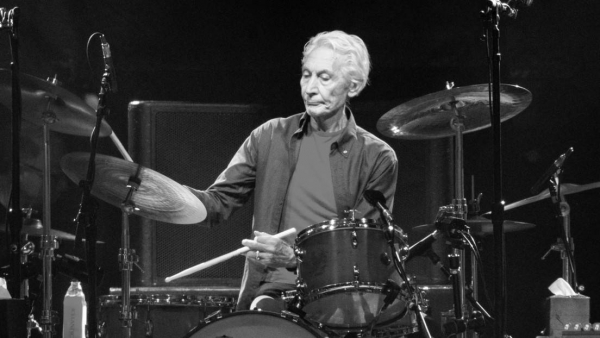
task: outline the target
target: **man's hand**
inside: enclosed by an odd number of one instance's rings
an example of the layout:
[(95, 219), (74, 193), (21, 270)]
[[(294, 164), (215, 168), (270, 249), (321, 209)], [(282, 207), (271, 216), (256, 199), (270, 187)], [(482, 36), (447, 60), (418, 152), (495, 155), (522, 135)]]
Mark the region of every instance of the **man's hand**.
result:
[(246, 239), (242, 240), (242, 244), (251, 250), (245, 254), (248, 258), (261, 263), (270, 267), (281, 267), (292, 268), (296, 266), (296, 260), (293, 248), (285, 241), (263, 232), (254, 231), (255, 236), (254, 240)]

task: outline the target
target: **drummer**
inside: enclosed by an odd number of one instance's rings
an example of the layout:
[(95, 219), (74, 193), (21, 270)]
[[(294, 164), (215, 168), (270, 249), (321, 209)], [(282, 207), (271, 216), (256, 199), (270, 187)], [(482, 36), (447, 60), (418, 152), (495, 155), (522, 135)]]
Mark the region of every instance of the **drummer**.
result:
[(396, 154), (389, 145), (357, 125), (348, 104), (349, 100), (359, 95), (367, 84), (370, 67), (370, 57), (364, 42), (357, 36), (340, 31), (322, 32), (311, 38), (304, 47), (300, 82), (301, 94), (306, 111), (283, 118), (272, 119), (255, 129), (241, 146), (227, 167), (206, 191), (189, 188), (205, 204), (208, 214), (205, 222), (211, 225), (227, 219), (254, 194), (254, 215), (253, 219), (254, 239), (241, 242), (251, 250), (246, 255), (246, 261), (237, 310), (249, 310), (253, 300), (269, 296), (275, 298), (285, 291), (295, 289), (295, 276), (296, 259), (292, 246), (293, 238), (279, 239), (270, 235), (295, 227), (298, 232), (311, 225), (335, 218), (345, 218), (347, 210), (356, 210), (357, 218), (379, 218), (378, 211), (368, 204), (363, 195), (364, 190), (376, 190), (383, 193), (388, 205), (392, 208), (398, 169)]

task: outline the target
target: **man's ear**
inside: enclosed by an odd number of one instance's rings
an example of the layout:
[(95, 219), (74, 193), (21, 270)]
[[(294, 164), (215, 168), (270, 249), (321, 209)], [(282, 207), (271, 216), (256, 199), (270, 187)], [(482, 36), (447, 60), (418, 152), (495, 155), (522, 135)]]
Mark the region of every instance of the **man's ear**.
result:
[(360, 89), (359, 83), (355, 82), (350, 82), (348, 96), (352, 98), (353, 97), (357, 96), (359, 92), (359, 87)]

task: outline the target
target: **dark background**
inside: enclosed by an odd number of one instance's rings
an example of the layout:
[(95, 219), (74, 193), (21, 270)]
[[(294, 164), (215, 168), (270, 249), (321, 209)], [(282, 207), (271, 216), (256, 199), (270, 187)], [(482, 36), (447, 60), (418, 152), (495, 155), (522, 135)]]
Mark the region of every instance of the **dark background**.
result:
[[(87, 94), (98, 94), (103, 67), (99, 40), (96, 35), (89, 47), (89, 68), (85, 48), (91, 33), (102, 32), (110, 43), (117, 73), (119, 92), (107, 96), (111, 113), (106, 120), (127, 148), (127, 104), (134, 100), (158, 100), (266, 105), (270, 116), (289, 115), (303, 110), (298, 86), (302, 45), (320, 31), (339, 29), (363, 37), (372, 56), (371, 84), (353, 103), (360, 113), (356, 117), (359, 124), (379, 135), (375, 127), (378, 118), (402, 102), (444, 89), (445, 81), (454, 81), (457, 87), (488, 82), (488, 73), (485, 44), (480, 40), (483, 30), (479, 14), (483, 1), (320, 1), (244, 2), (106, 1), (0, 1), (1, 8), (20, 7), (21, 71), (43, 79), (56, 75), (64, 88), (83, 98)], [(576, 1), (538, 0), (530, 7), (520, 9), (517, 19), (501, 19), (502, 82), (526, 87), (534, 95), (531, 105), (517, 116), (503, 123), (503, 197), (509, 203), (530, 197), (529, 190), (546, 168), (570, 146), (576, 150), (565, 165), (564, 183), (585, 184), (600, 181), (598, 115), (600, 45), (598, 41), (600, 2), (589, 0)], [(559, 253), (553, 252), (544, 260), (540, 259), (556, 240), (558, 228), (552, 216), (549, 199), (506, 212), (506, 219), (536, 224), (535, 229), (506, 234), (508, 301), (507, 333), (517, 337), (535, 337), (544, 326), (542, 303), (550, 294), (546, 287), (562, 274)], [(566, 196), (571, 208), (572, 234), (576, 244), (576, 259), (580, 281), (592, 303), (591, 321), (600, 321), (597, 230), (600, 225), (599, 189)], [(89, 150), (87, 138), (52, 133), (53, 228), (75, 233), (72, 221), (78, 210), (80, 191), (61, 171), (58, 163), (64, 154), (77, 150)], [(420, 164), (429, 154), (420, 151), (428, 141), (393, 140), (382, 136), (397, 151), (401, 166), (399, 186), (413, 189), (398, 189), (394, 212), (406, 229), (431, 221), (429, 216), (410, 218), (410, 195), (425, 190), (414, 183), (426, 181)], [(465, 135), (465, 190), (469, 199), (473, 175), (476, 193), (483, 192), (482, 209), (488, 211), (493, 200), (491, 128)], [(121, 283), (117, 262), (121, 215), (117, 208), (101, 203), (98, 219), (99, 239), (106, 243), (99, 247), (99, 260), (106, 270), (100, 294)], [(42, 129), (24, 122), (25, 191), (24, 202), (34, 207), (41, 214)], [(9, 152), (8, 109), (2, 108), (2, 202), (6, 202)], [(492, 295), (493, 250), (491, 237), (481, 239), (488, 287)], [(10, 68), (10, 50), (6, 34), (0, 41), (0, 68)], [(100, 141), (100, 153), (121, 157), (108, 137)], [(56, 277), (55, 303), (60, 303), (69, 279)], [(72, 243), (63, 242), (61, 250), (82, 254)], [(430, 216), (438, 209), (423, 211)]]

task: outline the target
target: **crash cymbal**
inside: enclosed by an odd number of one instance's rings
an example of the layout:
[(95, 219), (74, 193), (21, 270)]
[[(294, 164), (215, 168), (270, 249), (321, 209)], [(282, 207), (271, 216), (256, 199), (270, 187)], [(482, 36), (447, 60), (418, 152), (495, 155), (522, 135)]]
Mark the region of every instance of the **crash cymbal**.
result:
[[(455, 115), (450, 103), (455, 101), (459, 115), (463, 116), (464, 129), (463, 133), (473, 132), (491, 126), (489, 93), (487, 84), (453, 88), (433, 93), (411, 100), (396, 107), (384, 114), (377, 123), (377, 129), (383, 134), (389, 137), (401, 139), (431, 139), (452, 136), (457, 134), (450, 124)], [(528, 107), (532, 99), (532, 95), (527, 89), (514, 85), (502, 84), (500, 90), (500, 120), (504, 121), (516, 115)]]
[[(470, 234), (478, 236), (484, 236), (488, 235), (493, 234), (493, 225), (491, 220), (484, 218), (476, 217), (478, 218), (468, 219), (467, 221), (467, 225), (470, 229)], [(535, 227), (535, 225), (530, 223), (520, 222), (508, 220), (504, 220), (503, 223), (504, 232), (512, 232), (526, 230)], [(418, 225), (412, 229), (418, 232), (432, 232), (436, 229), (435, 224), (423, 224), (425, 225)]]
[[(581, 185), (567, 183), (561, 184), (561, 194), (564, 195), (577, 193), (596, 188), (600, 188), (600, 181), (592, 183)], [(528, 204), (542, 200), (550, 197), (550, 193), (548, 189), (536, 195), (504, 206), (505, 211), (519, 207)], [(490, 215), (492, 212), (488, 212), (483, 215)]]
[[(26, 74), (19, 74), (22, 97), (22, 114), (23, 118), (35, 124), (43, 126), (42, 115), (46, 112), (56, 118), (54, 122), (48, 124), (49, 129), (61, 133), (83, 136), (90, 136), (96, 123), (96, 115), (94, 110), (80, 98), (55, 84)], [(0, 104), (12, 110), (12, 80), (11, 71), (4, 69), (0, 69)], [(112, 133), (112, 129), (104, 119), (100, 131), (100, 136), (108, 136)]]
[[(204, 220), (206, 216), (206, 210), (201, 201), (186, 188), (169, 178), (157, 172), (141, 166), (139, 176), (141, 183), (138, 189), (133, 195), (131, 200), (137, 208), (133, 213), (146, 218), (169, 223), (182, 224), (189, 224), (198, 223)], [(135, 163), (104, 155), (96, 155), (96, 171), (91, 194), (104, 201), (120, 208), (130, 190), (126, 186), (130, 177), (135, 175), (139, 165)], [(90, 153), (77, 152), (65, 155), (61, 161), (61, 167), (66, 174), (73, 182), (78, 183), (86, 177)]]

